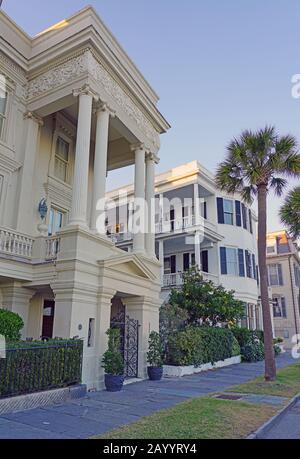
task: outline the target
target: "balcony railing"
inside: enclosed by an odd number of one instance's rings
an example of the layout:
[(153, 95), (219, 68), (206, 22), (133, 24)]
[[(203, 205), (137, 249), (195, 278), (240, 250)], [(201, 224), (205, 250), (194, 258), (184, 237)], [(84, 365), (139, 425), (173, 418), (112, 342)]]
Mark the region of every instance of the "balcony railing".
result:
[(115, 243), (119, 243), (128, 241), (132, 240), (133, 236), (132, 233), (128, 232), (124, 233), (112, 233), (107, 235), (110, 240)]
[(53, 236), (46, 239), (46, 252), (45, 256), (46, 260), (55, 260), (60, 250), (60, 237)]
[(4, 229), (0, 229), (0, 252), (5, 254), (12, 255), (24, 258), (31, 258), (32, 256), (33, 247), (34, 239), (22, 234), (16, 232), (12, 230)]
[[(163, 283), (163, 287), (167, 288), (170, 287), (178, 287), (182, 285), (183, 283), (183, 273), (179, 272), (175, 273), (172, 273), (164, 274)], [(202, 275), (205, 280), (209, 280), (215, 282), (213, 283), (218, 283), (218, 276), (211, 273), (201, 272)]]

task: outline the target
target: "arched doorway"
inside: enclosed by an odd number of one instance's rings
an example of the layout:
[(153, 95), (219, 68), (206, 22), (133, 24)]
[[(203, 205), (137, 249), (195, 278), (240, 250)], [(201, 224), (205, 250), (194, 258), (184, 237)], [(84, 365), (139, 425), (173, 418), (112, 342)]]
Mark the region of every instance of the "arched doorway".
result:
[(111, 328), (116, 328), (120, 330), (121, 340), (121, 351), (124, 358), (125, 370), (125, 378), (138, 378), (138, 337), (139, 325), (138, 321), (129, 317), (126, 313), (126, 309), (120, 297), (116, 297), (112, 300), (111, 315)]

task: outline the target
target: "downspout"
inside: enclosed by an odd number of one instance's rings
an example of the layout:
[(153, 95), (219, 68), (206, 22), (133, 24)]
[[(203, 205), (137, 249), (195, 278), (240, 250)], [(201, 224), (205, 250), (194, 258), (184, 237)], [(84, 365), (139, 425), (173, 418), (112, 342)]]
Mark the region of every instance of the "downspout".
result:
[[(294, 313), (295, 327), (296, 335), (300, 334), (299, 333), (297, 322), (296, 306), (295, 301), (295, 296), (293, 283), (292, 272), (291, 261), (292, 255), (289, 255), (288, 259), (289, 261), (289, 268), (291, 284), (291, 288), (293, 301), (293, 307)], [(298, 340), (297, 338), (297, 342), (298, 344)]]

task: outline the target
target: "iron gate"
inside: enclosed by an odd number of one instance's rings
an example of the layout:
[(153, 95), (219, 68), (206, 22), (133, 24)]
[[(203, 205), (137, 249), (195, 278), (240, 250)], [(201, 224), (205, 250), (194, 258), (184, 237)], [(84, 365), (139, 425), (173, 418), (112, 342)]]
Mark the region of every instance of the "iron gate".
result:
[(139, 324), (138, 320), (133, 319), (128, 316), (122, 311), (117, 314), (111, 321), (111, 328), (120, 329), (121, 345), (121, 351), (124, 359), (125, 369), (125, 378), (138, 378), (138, 338)]

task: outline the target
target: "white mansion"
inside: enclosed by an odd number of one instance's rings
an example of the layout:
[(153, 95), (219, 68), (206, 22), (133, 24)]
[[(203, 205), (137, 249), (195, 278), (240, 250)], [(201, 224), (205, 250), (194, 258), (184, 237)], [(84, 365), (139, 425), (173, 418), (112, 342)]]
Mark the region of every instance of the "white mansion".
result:
[(131, 372), (133, 376), (144, 376), (146, 367), (145, 354), (150, 330), (158, 330), (161, 285), (160, 280), (161, 265), (155, 256), (155, 240), (150, 232), (144, 236), (138, 233), (134, 236), (132, 252), (126, 253), (105, 236), (99, 236), (95, 230), (98, 214), (96, 203), (105, 196), (107, 171), (135, 164), (134, 196), (149, 201), (154, 194), (154, 169), (160, 145), (160, 134), (165, 133), (170, 126), (157, 109), (158, 97), (93, 9), (88, 7), (34, 37), (30, 37), (4, 13), (0, 10), (0, 306), (19, 313), (24, 321), (23, 338), (56, 337), (68, 338), (78, 336), (84, 340), (83, 381), (90, 388), (102, 388), (103, 376), (100, 360), (107, 343), (106, 331), (110, 327), (112, 317), (119, 314), (127, 315), (137, 326), (139, 347), (136, 356), (136, 367)]
[[(161, 263), (162, 302), (167, 301), (171, 288), (182, 285), (182, 273), (194, 265), (200, 266), (203, 277), (230, 290), (234, 290), (236, 298), (244, 302), (246, 310), (246, 322), (242, 324), (252, 329), (262, 329), (262, 316), (259, 304), (259, 295), (257, 262), (256, 217), (253, 211), (244, 203), (239, 195), (227, 196), (216, 188), (214, 177), (206, 168), (195, 161), (175, 168), (156, 176), (155, 182), (156, 204), (155, 214), (156, 254)], [(107, 193), (108, 198), (113, 201), (121, 202), (118, 211), (107, 211), (107, 232), (120, 248), (131, 253), (132, 247), (132, 235), (128, 229), (128, 220), (130, 201), (134, 199), (134, 187), (133, 185)], [(122, 204), (122, 195), (128, 196), (127, 209)], [(201, 221), (200, 225), (196, 225), (197, 219)]]

